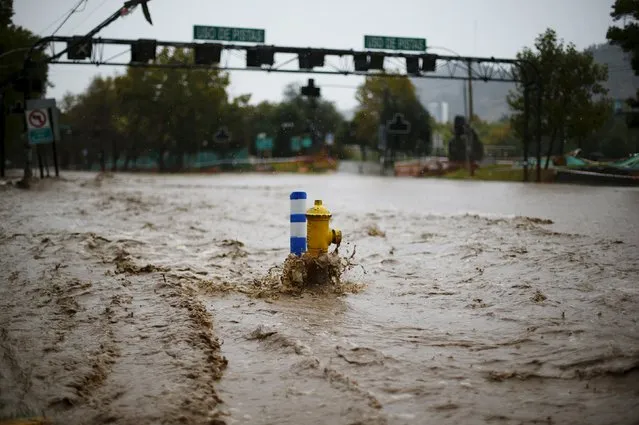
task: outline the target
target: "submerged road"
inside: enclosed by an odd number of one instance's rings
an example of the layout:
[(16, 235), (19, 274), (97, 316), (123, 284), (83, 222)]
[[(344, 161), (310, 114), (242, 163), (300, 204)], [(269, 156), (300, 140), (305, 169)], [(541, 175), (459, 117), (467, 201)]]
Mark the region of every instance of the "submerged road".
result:
[[(153, 423), (350, 424), (494, 423), (631, 424), (639, 422), (639, 246), (639, 189), (370, 177), (340, 173), (331, 175), (267, 175), (169, 176), (126, 174), (65, 173), (62, 181), (44, 181), (28, 192), (8, 187), (0, 188), (0, 281), (0, 417), (43, 413), (60, 423), (149, 424)], [(333, 211), (332, 226), (342, 229), (345, 241), (339, 252), (356, 263), (342, 277), (344, 290), (289, 296), (264, 283), (288, 255), (288, 193), (301, 189)]]

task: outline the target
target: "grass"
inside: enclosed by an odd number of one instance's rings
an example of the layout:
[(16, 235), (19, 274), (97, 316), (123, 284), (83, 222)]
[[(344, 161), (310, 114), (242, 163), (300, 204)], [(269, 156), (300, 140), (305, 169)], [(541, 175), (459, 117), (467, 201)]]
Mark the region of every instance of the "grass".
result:
[[(515, 169), (501, 165), (487, 165), (475, 170), (474, 176), (471, 177), (467, 169), (461, 169), (445, 174), (442, 178), (461, 180), (469, 179), (473, 180), (492, 181), (507, 181), (518, 182), (523, 181), (523, 169)], [(542, 181), (552, 181), (554, 178), (554, 170), (542, 170)], [(536, 181), (536, 172), (534, 169), (529, 171), (528, 181)]]

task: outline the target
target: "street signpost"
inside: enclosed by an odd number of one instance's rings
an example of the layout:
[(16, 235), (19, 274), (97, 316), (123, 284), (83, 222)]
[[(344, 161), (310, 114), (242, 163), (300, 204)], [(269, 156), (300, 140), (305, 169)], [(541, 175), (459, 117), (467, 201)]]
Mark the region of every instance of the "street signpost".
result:
[(27, 100), (26, 107), (27, 110), (43, 109), (47, 109), (49, 111), (50, 123), (52, 128), (54, 140), (57, 141), (61, 141), (60, 130), (60, 111), (56, 105), (56, 101), (53, 97), (48, 99), (31, 99)]
[(384, 36), (364, 35), (364, 44), (367, 49), (391, 50), (410, 51), (426, 51), (426, 39), (422, 38), (391, 37)]
[(52, 143), (54, 139), (50, 121), (49, 118), (49, 113), (48, 109), (34, 109), (30, 110), (26, 110), (25, 112), (27, 120), (29, 145), (45, 144)]
[(312, 145), (312, 141), (311, 137), (305, 137), (301, 140), (301, 144), (303, 148), (310, 148)]
[(290, 141), (291, 145), (291, 151), (295, 152), (299, 152), (301, 149), (301, 138), (297, 136), (293, 136), (295, 137), (291, 137)]
[(388, 134), (399, 135), (406, 134), (410, 133), (411, 126), (410, 122), (406, 121), (402, 113), (396, 113), (393, 119), (388, 121), (386, 126)]
[[(53, 159), (56, 177), (59, 176), (59, 170), (57, 156), (56, 141), (60, 141), (60, 131), (59, 118), (60, 112), (56, 105), (55, 99), (28, 99), (25, 106), (24, 112), (27, 125), (27, 133), (26, 135), (29, 146), (36, 146), (41, 178), (44, 178), (43, 160), (42, 153), (38, 145), (47, 144), (52, 144)], [(47, 167), (47, 177), (49, 174), (48, 165)]]
[(223, 41), (232, 42), (259, 43), (265, 43), (265, 29), (239, 28), (193, 25), (193, 38), (196, 40)]
[(332, 146), (334, 143), (334, 135), (331, 133), (327, 133), (325, 136), (325, 144), (328, 146)]
[(262, 133), (257, 136), (256, 141), (256, 149), (258, 152), (263, 151), (272, 151), (274, 146), (274, 142), (273, 138), (269, 137), (267, 137), (265, 133)]
[(386, 124), (386, 132), (390, 135), (394, 135), (393, 143), (390, 147), (390, 151), (391, 155), (390, 162), (387, 158), (385, 153), (384, 158), (384, 165), (382, 171), (383, 173), (386, 168), (394, 162), (395, 154), (395, 150), (399, 144), (399, 136), (404, 135), (410, 133), (411, 127), (410, 122), (406, 121), (402, 113), (395, 113), (393, 120), (388, 120)]
[(214, 137), (216, 142), (219, 143), (225, 143), (229, 141), (231, 137), (231, 136), (226, 127), (222, 127), (215, 133)]

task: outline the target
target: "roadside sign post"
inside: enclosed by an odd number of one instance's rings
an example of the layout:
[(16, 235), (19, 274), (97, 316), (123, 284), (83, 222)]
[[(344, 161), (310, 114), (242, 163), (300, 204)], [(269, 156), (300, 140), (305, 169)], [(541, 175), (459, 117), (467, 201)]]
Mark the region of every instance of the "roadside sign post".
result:
[(215, 133), (214, 137), (216, 142), (219, 143), (225, 143), (229, 141), (231, 137), (231, 136), (226, 127), (222, 127)]
[[(41, 178), (44, 177), (43, 161), (41, 149), (39, 145), (52, 143), (52, 148), (53, 160), (56, 177), (59, 177), (59, 170), (56, 141), (60, 141), (59, 111), (56, 105), (55, 99), (31, 99), (26, 102), (25, 114), (27, 125), (27, 139), (29, 146), (35, 145), (38, 158)], [(47, 176), (49, 176), (48, 164), (46, 165), (47, 171)]]
[(31, 145), (53, 143), (53, 134), (50, 121), (48, 109), (34, 109), (32, 110), (26, 110), (25, 114), (26, 114), (28, 129), (28, 140)]
[(256, 151), (259, 152), (266, 152), (264, 151), (272, 152), (272, 151), (274, 147), (274, 141), (272, 137), (267, 137), (266, 133), (261, 133), (257, 135), (256, 140)]
[(307, 149), (312, 147), (313, 142), (311, 137), (305, 137), (301, 139), (301, 147)]
[(291, 151), (296, 153), (300, 151), (301, 149), (301, 138), (297, 136), (293, 136), (290, 140), (291, 146)]
[(386, 125), (386, 130), (389, 135), (394, 135), (393, 145), (391, 147), (391, 163), (392, 161), (394, 164), (395, 150), (399, 144), (399, 136), (402, 135), (409, 134), (411, 130), (411, 124), (405, 119), (403, 114), (399, 113), (396, 113), (393, 119), (388, 121)]

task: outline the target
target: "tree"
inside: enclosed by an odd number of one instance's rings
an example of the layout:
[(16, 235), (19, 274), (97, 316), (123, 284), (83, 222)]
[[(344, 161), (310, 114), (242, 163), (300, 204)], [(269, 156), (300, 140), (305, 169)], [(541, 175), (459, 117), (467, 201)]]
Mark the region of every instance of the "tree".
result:
[[(625, 52), (630, 53), (632, 57), (631, 61), (631, 65), (636, 75), (639, 75), (639, 25), (636, 20), (639, 20), (639, 0), (616, 0), (612, 7), (611, 16), (616, 23), (622, 19), (630, 19), (632, 22), (625, 24), (623, 28), (616, 26), (609, 27), (607, 34), (607, 39), (613, 44), (620, 46)], [(639, 100), (639, 89), (637, 95)]]
[(362, 146), (367, 146), (377, 150), (379, 139), (379, 125), (385, 125), (387, 121), (392, 119), (395, 113), (402, 113), (411, 124), (411, 133), (402, 138), (397, 150), (419, 154), (424, 154), (430, 151), (431, 137), (431, 117), (417, 98), (415, 87), (407, 77), (367, 77), (365, 81), (357, 90), (356, 97), (359, 104), (353, 120), (355, 124), (357, 142)]
[[(204, 140), (213, 142), (213, 135), (223, 125), (228, 126), (231, 133), (240, 136), (235, 140), (244, 143), (242, 115), (248, 99), (245, 95), (230, 103), (226, 91), (229, 81), (228, 75), (215, 70), (154, 69), (130, 67), (125, 74), (112, 78), (96, 78), (85, 92), (72, 101), (64, 118), (74, 129), (74, 150), (78, 151), (87, 146), (92, 147), (90, 157), (94, 157), (101, 152), (111, 151), (112, 169), (121, 156), (120, 151), (124, 153), (124, 167), (128, 168), (130, 162), (134, 163), (141, 154), (146, 153), (155, 158), (160, 169), (183, 168), (185, 158), (198, 152)], [(163, 49), (158, 56), (158, 62), (163, 64), (188, 63), (193, 60), (191, 51), (184, 49)], [(212, 148), (222, 152), (224, 147), (211, 144)], [(168, 157), (175, 159), (170, 163), (165, 162)]]
[[(607, 34), (607, 39), (613, 44), (620, 46), (624, 52), (631, 53), (631, 65), (635, 75), (639, 75), (639, 25), (637, 21), (639, 20), (639, 0), (616, 0), (612, 7), (611, 15), (614, 21), (631, 19), (631, 23), (626, 23), (623, 28), (616, 26), (609, 27)], [(632, 127), (639, 127), (639, 121), (637, 113), (633, 111), (627, 116), (628, 125)], [(628, 99), (628, 103), (634, 108), (639, 107), (639, 88), (635, 94), (635, 99)]]
[[(0, 0), (0, 81), (4, 86), (0, 88), (2, 92), (2, 109), (0, 113), (7, 114), (8, 108), (22, 103), (23, 95), (13, 84), (23, 68), (25, 55), (38, 38), (36, 35), (24, 28), (12, 24), (12, 18), (14, 14), (12, 0)], [(6, 144), (6, 156), (16, 164), (20, 164), (24, 158), (23, 142), (19, 137), (24, 131), (24, 119), (22, 114), (12, 114), (7, 116), (5, 132)], [(36, 64), (30, 71), (30, 76), (41, 81), (43, 86), (43, 91), (46, 91), (48, 67), (44, 61), (45, 55), (37, 50), (32, 57)], [(28, 97), (34, 97), (43, 94), (32, 91), (28, 93)]]
[[(533, 64), (538, 71), (543, 87), (541, 137), (546, 140), (547, 154), (546, 168), (552, 154), (557, 150), (563, 152), (565, 140), (575, 141), (578, 145), (606, 122), (611, 110), (610, 103), (606, 97), (607, 91), (602, 84), (607, 80), (607, 67), (595, 63), (591, 53), (578, 51), (573, 43), (565, 45), (563, 41), (558, 39), (555, 30), (549, 29), (535, 39), (535, 52), (527, 47), (517, 54), (517, 59)], [(522, 139), (524, 126), (523, 112), (524, 106), (524, 84), (517, 84), (516, 89), (510, 92), (507, 99), (509, 106), (514, 113), (512, 123), (515, 133)], [(537, 116), (536, 90), (532, 88), (530, 96), (530, 118)], [(536, 126), (530, 125), (532, 140), (536, 140)], [(560, 141), (558, 150), (556, 143)]]

